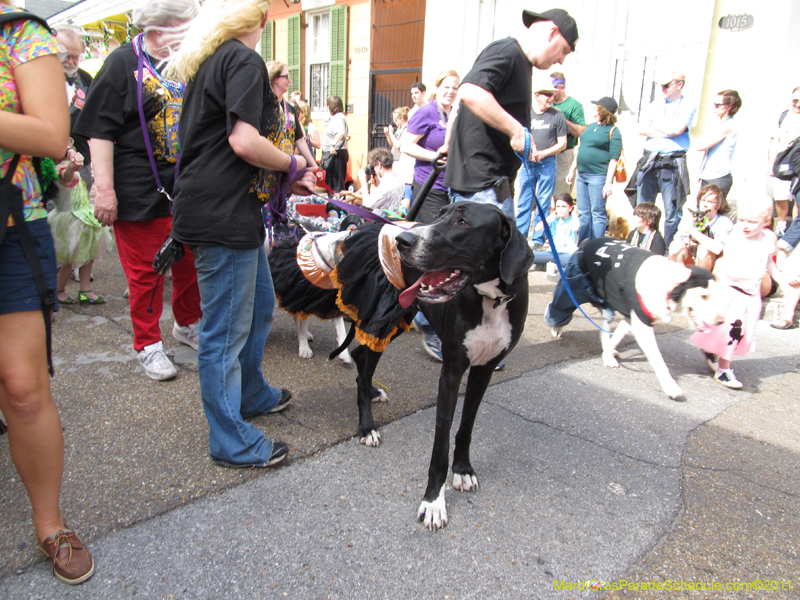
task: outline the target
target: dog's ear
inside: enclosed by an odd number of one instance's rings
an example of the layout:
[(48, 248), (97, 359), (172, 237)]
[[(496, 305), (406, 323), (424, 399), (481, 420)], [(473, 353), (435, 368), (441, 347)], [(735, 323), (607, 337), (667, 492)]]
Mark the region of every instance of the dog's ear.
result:
[(501, 236), (507, 240), (504, 248), (501, 254), (500, 269), (501, 278), (504, 283), (509, 285), (516, 279), (527, 272), (533, 263), (534, 257), (533, 253), (527, 242), (526, 238), (519, 232), (514, 221), (508, 217), (504, 215), (504, 219)]
[(676, 304), (680, 304), (687, 290), (693, 288), (700, 287), (707, 288), (710, 281), (714, 280), (713, 274), (708, 270), (695, 266), (690, 266), (690, 277), (684, 282), (677, 285), (669, 294), (669, 299)]

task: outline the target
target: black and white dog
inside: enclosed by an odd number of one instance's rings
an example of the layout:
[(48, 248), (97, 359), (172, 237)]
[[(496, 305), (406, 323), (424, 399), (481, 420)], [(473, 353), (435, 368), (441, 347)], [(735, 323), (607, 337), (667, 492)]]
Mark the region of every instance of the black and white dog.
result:
[[(670, 322), (673, 314), (685, 311), (696, 328), (722, 324), (729, 296), (726, 286), (718, 285), (709, 271), (698, 267), (689, 268), (612, 238), (600, 238), (588, 242), (574, 254), (565, 268), (565, 275), (579, 303), (590, 302), (603, 312), (605, 332), (600, 333), (604, 366), (619, 367), (616, 348), (627, 333), (632, 332), (637, 343), (652, 367), (663, 390), (673, 400), (684, 400), (683, 392), (671, 375), (658, 347), (652, 325), (655, 321)], [(547, 307), (545, 319), (555, 337), (561, 337), (562, 329), (569, 323), (576, 308), (565, 289), (564, 282), (560, 281), (555, 289), (553, 301)], [(626, 317), (619, 324), (613, 334), (609, 333), (615, 311)]]
[(357, 367), (358, 433), (364, 445), (379, 446), (381, 439), (371, 415), (372, 379), (383, 350), (392, 339), (408, 328), (418, 307), (425, 315), (442, 341), (443, 363), (439, 383), (434, 440), (426, 490), (417, 515), (431, 531), (447, 524), (445, 488), (449, 459), (449, 437), (461, 379), (468, 368), (469, 372), (460, 427), (457, 433), (453, 459), (453, 488), (460, 491), (476, 491), (479, 482), (470, 460), (471, 437), (476, 415), (497, 364), (516, 346), (524, 327), (528, 304), (528, 270), (533, 261), (533, 254), (512, 220), (494, 206), (461, 201), (445, 208), (435, 222), (405, 230), (395, 226), (372, 224), (356, 229), (345, 242), (344, 255), (330, 278), (340, 287), (338, 304), (355, 322), (350, 334), (361, 344), (351, 353)]

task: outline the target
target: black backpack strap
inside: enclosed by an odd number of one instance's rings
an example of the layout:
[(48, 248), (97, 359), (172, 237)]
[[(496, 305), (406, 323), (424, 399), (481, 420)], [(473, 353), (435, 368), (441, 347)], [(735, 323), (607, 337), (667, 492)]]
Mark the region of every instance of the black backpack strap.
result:
[(13, 217), (22, 248), (32, 273), (40, 297), (45, 326), (48, 369), (51, 377), (54, 373), (52, 358), (52, 341), (51, 312), (55, 305), (55, 291), (48, 287), (40, 259), (37, 254), (34, 240), (27, 226), (24, 215), (22, 191), (10, 183), (20, 158), (18, 154), (12, 160), (0, 186), (0, 218), (5, 218), (0, 224), (1, 240), (5, 238), (8, 217), (9, 213)]
[(40, 24), (53, 34), (53, 31), (48, 24), (46, 20), (32, 13), (21, 11), (14, 11), (16, 12), (11, 12), (0, 15), (0, 25), (8, 22), (12, 22), (22, 20), (31, 20)]

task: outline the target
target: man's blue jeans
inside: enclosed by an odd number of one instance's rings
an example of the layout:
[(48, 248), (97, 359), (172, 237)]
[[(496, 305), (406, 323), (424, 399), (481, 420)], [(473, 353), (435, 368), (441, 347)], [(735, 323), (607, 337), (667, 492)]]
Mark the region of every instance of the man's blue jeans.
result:
[(668, 249), (676, 233), (681, 217), (681, 212), (686, 198), (677, 198), (674, 182), (675, 170), (668, 168), (650, 169), (645, 173), (639, 172), (637, 182), (637, 205), (646, 202), (655, 202), (657, 194), (661, 193), (665, 209), (664, 239)]
[(199, 331), (198, 369), (203, 405), (210, 429), (209, 444), (211, 457), (242, 465), (269, 461), (273, 444), (259, 429), (243, 419), (267, 413), (280, 402), (281, 390), (267, 384), (261, 369), (265, 343), (272, 325), (275, 300), (273, 284), (264, 248), (249, 250), (237, 250), (221, 246), (193, 247), (202, 307), (204, 316)]
[(578, 243), (584, 240), (591, 240), (605, 236), (607, 223), (606, 200), (603, 196), (602, 192), (606, 179), (606, 174), (592, 174), (578, 172), (577, 181), (577, 206), (579, 213), (579, 221), (580, 225)]
[(533, 242), (541, 244), (545, 239), (544, 231), (536, 231), (536, 227), (549, 214), (555, 185), (556, 169), (556, 156), (548, 156), (538, 163), (530, 162), (522, 166), (520, 173), (520, 193), (517, 203), (517, 209), (516, 222), (518, 230), (527, 238), (531, 224), (531, 217), (535, 196), (545, 213), (543, 216), (537, 209), (534, 221), (534, 232), (532, 236)]
[(497, 194), (493, 187), (477, 192), (464, 194), (451, 190), (448, 193), (451, 203), (463, 201), (468, 201), (483, 204), (490, 204), (498, 207), (509, 217), (514, 218), (514, 200), (512, 195), (502, 203), (497, 202)]

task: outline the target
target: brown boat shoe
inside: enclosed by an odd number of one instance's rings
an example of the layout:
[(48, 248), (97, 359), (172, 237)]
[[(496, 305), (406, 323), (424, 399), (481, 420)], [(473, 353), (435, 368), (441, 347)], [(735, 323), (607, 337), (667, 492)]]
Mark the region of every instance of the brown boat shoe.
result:
[(73, 585), (79, 584), (90, 578), (94, 572), (94, 564), (92, 555), (72, 529), (65, 529), (56, 532), (39, 544), (41, 549), (52, 561), (53, 574), (63, 582)]

